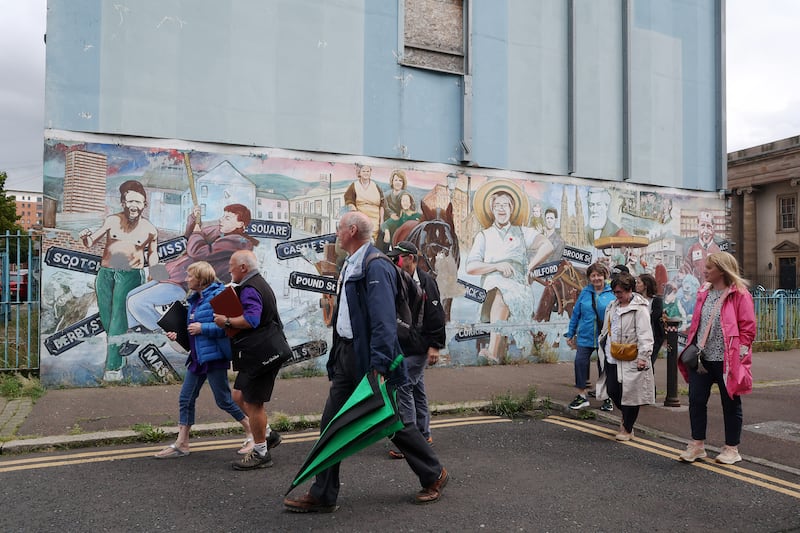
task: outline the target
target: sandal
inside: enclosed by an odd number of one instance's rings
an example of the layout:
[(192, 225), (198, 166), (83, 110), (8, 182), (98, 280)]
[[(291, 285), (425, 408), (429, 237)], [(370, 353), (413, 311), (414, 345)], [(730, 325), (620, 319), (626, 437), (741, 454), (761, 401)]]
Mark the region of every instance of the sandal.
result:
[(389, 450), (388, 454), (389, 454), (390, 458), (395, 459), (404, 459), (405, 457), (403, 453), (403, 452), (393, 450)]
[(242, 446), (237, 452), (238, 455), (246, 455), (250, 453), (254, 448), (254, 441), (252, 437), (248, 437), (242, 444)]
[(153, 456), (157, 459), (165, 459), (181, 457), (187, 456), (191, 453), (188, 451), (184, 451), (178, 448), (177, 444), (172, 444), (164, 449), (158, 453)]

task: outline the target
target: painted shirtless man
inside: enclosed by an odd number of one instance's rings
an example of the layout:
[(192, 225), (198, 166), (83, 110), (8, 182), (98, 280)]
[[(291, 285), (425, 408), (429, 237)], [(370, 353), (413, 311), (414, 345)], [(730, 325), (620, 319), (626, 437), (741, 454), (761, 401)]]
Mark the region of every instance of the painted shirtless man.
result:
[(129, 180), (119, 186), (122, 212), (109, 215), (100, 228), (95, 231), (84, 229), (79, 234), (84, 246), (89, 248), (105, 237), (105, 245), (100, 266), (95, 283), (95, 289), (101, 322), (107, 334), (107, 354), (103, 381), (122, 381), (123, 359), (119, 352), (119, 344), (113, 337), (127, 333), (128, 325), (126, 306), (126, 299), (128, 292), (146, 281), (145, 268), (158, 264), (157, 243), (157, 229), (142, 214), (147, 204), (146, 191), (139, 181)]

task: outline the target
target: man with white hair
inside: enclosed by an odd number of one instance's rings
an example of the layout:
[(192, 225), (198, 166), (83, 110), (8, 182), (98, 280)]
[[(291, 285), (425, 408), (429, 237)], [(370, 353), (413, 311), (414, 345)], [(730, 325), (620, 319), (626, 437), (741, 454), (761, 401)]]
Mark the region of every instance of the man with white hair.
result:
[(709, 254), (721, 251), (718, 245), (714, 240), (714, 225), (713, 214), (708, 211), (700, 211), (698, 214), (698, 241), (693, 243), (689, 248), (679, 272), (681, 276), (690, 274), (696, 278), (702, 284), (705, 280), (705, 266), (706, 258)]

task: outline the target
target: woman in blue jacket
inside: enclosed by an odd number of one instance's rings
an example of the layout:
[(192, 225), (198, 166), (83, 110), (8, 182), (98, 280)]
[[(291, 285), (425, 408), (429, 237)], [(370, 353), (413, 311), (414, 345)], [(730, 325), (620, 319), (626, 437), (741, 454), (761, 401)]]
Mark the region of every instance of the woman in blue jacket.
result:
[[(217, 280), (215, 271), (211, 264), (204, 261), (192, 263), (187, 269), (186, 281), (191, 292), (187, 300), (189, 304), (187, 326), (190, 337), (190, 351), (186, 363), (187, 369), (179, 397), (179, 432), (176, 442), (155, 455), (159, 459), (182, 457), (189, 454), (189, 436), (191, 427), (195, 421), (195, 410), (196, 400), (204, 383), (208, 381), (214, 395), (217, 406), (228, 413), (237, 421), (241, 423), (248, 438), (253, 440), (249, 420), (232, 398), (227, 375), (232, 355), (230, 342), (226, 336), (224, 330), (215, 325), (210, 300), (226, 287)], [(173, 341), (177, 338), (176, 332), (165, 332), (166, 336)]]
[[(565, 336), (570, 347), (577, 350), (574, 364), (575, 386), (578, 392), (575, 398), (568, 406), (572, 409), (581, 409), (589, 406), (586, 387), (589, 378), (591, 354), (597, 349), (597, 340), (602, 327), (606, 307), (614, 298), (608, 279), (609, 272), (606, 266), (598, 262), (587, 267), (589, 283), (580, 293), (573, 309), (568, 330)], [(613, 408), (610, 400), (606, 399), (600, 409), (610, 412)]]

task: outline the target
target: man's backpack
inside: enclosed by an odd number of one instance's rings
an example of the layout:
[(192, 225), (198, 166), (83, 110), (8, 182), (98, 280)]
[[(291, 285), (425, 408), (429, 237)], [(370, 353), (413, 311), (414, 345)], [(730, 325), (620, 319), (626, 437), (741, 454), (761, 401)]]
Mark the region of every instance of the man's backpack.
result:
[(420, 355), (427, 352), (427, 347), (424, 340), (419, 332), (424, 311), (422, 291), (409, 273), (398, 267), (388, 256), (381, 252), (377, 252), (367, 256), (365, 263), (365, 273), (370, 261), (377, 259), (383, 259), (391, 263), (396, 271), (397, 289), (396, 287), (395, 303), (397, 322), (397, 335), (404, 355)]

